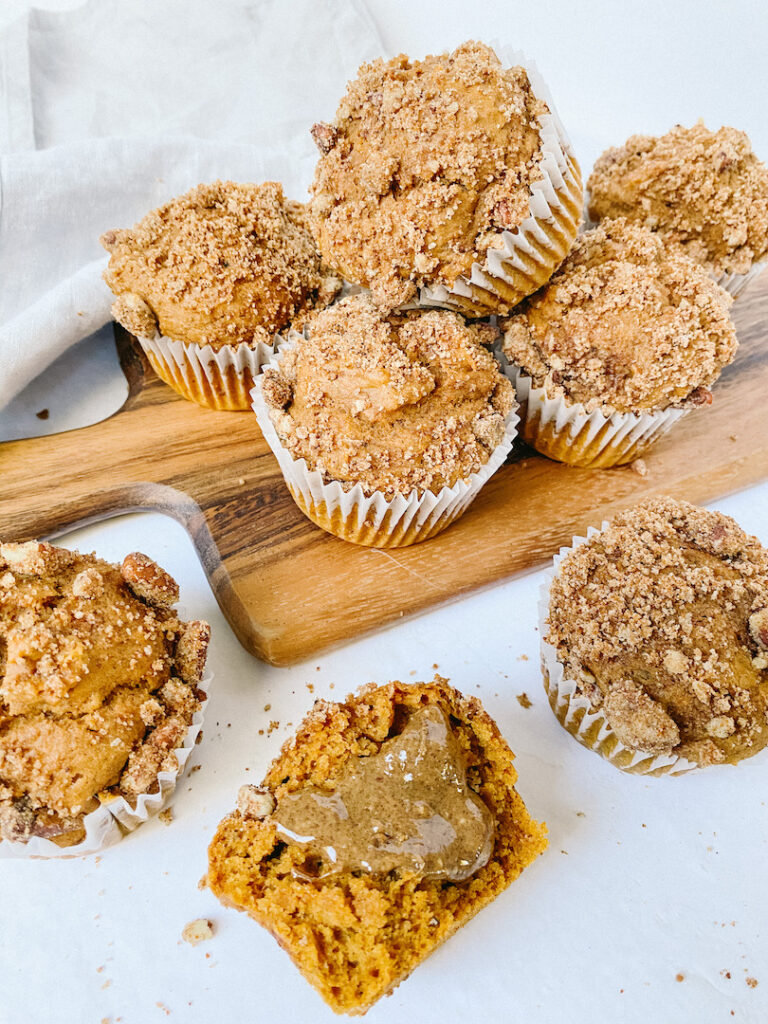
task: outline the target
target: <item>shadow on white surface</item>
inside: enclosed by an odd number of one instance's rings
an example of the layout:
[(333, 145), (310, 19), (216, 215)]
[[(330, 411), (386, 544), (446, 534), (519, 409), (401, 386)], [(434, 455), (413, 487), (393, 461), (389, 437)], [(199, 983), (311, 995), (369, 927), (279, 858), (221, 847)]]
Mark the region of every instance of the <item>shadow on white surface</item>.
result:
[(128, 396), (128, 385), (120, 366), (114, 340), (113, 325), (110, 323), (66, 352), (36, 378), (0, 412), (0, 442), (49, 435), (94, 424), (110, 416), (122, 406)]

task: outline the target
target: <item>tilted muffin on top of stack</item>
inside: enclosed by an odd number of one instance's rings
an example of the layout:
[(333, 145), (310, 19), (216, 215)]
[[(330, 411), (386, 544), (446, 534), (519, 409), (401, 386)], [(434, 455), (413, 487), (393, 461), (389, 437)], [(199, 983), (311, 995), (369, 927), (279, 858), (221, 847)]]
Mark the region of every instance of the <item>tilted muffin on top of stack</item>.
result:
[(534, 69), (521, 66), (505, 67), (491, 47), (468, 41), (453, 52), (413, 61), (404, 55), (363, 65), (349, 86), (333, 123), (316, 125), (312, 132), (320, 150), (310, 206), (311, 223), (323, 258), (352, 282), (371, 288), (375, 302), (387, 310), (415, 300), (419, 289), (426, 304), (437, 302), (474, 315), (505, 311), (546, 281), (564, 258), (576, 234), (581, 215), (582, 189), (579, 169), (544, 86)]

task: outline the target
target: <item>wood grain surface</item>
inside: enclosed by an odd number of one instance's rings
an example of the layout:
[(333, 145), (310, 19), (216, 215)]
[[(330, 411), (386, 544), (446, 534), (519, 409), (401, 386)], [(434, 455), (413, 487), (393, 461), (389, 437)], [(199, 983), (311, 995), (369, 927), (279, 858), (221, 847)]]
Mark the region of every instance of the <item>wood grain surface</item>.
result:
[(96, 425), (56, 435), (0, 444), (0, 539), (9, 540), (56, 536), (73, 527), (130, 511), (157, 510), (176, 518), (188, 530), (221, 608), (247, 650), (274, 664), (293, 663), (322, 649), (540, 565), (574, 535), (644, 497), (661, 493), (703, 503), (768, 478), (768, 271), (733, 306), (741, 349), (715, 387), (713, 406), (691, 413), (646, 456), (646, 477), (627, 467), (604, 470), (573, 469), (546, 459), (521, 446), (489, 482), (464, 517), (440, 536), (409, 549), (377, 550), (353, 546), (320, 531), (295, 507), (252, 413), (211, 412), (183, 400), (154, 376), (140, 352), (122, 332), (117, 333), (118, 350), (129, 384), (129, 396), (121, 411)]

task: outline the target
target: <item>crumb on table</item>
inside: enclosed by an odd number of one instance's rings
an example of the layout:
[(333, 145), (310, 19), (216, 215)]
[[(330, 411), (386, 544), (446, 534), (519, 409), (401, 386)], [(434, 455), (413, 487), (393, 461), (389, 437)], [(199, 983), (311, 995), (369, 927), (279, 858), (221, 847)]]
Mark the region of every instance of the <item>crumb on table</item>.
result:
[(214, 927), (213, 922), (207, 919), (201, 918), (187, 923), (182, 930), (182, 939), (189, 944), (194, 946), (202, 942), (210, 940), (214, 934)]

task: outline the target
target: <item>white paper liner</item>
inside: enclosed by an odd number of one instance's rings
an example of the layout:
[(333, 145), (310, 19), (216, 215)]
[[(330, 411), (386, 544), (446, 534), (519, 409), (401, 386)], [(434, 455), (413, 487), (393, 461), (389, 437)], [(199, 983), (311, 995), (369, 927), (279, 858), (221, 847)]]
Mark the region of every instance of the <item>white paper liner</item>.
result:
[[(535, 63), (522, 52), (494, 43), (495, 52), (505, 67), (521, 66), (525, 68), (535, 96), (546, 103), (550, 112), (541, 118), (541, 136), (542, 154), (539, 165), (542, 177), (530, 185), (529, 214), (515, 230), (498, 232), (501, 247), (488, 250), (484, 264), (474, 263), (469, 278), (460, 275), (450, 289), (443, 285), (421, 287), (419, 298), (420, 305), (464, 309), (469, 305), (484, 304), (475, 289), (479, 288), (505, 299), (510, 286), (520, 293), (517, 302), (538, 288), (550, 277), (567, 253), (577, 232), (583, 200), (581, 175), (569, 140), (558, 115), (550, 93)], [(553, 239), (550, 233), (554, 226), (563, 237), (562, 252), (553, 252)], [(514, 277), (505, 263), (518, 272)]]
[(760, 262), (753, 265), (746, 274), (731, 273), (715, 275), (715, 279), (718, 284), (732, 295), (734, 299), (742, 295), (749, 286), (760, 274), (764, 270), (768, 263), (764, 262)]
[[(602, 531), (590, 526), (586, 537), (578, 536), (573, 538), (571, 546), (561, 548), (547, 573), (540, 589), (539, 610), (539, 628), (542, 672), (545, 690), (551, 707), (561, 725), (582, 745), (598, 753), (616, 767), (627, 773), (649, 775), (678, 775), (697, 769), (698, 765), (678, 755), (652, 755), (626, 747), (617, 739), (601, 708), (595, 709), (583, 693), (579, 693), (576, 680), (565, 678), (564, 667), (558, 657), (556, 647), (546, 641), (551, 584), (563, 559), (575, 548)], [(601, 530), (609, 524), (604, 521)]]
[[(283, 446), (271, 419), (261, 388), (262, 380), (259, 376), (251, 393), (252, 406), (263, 434), (278, 462), (287, 485), (302, 511), (314, 505), (323, 505), (329, 518), (338, 512), (345, 526), (344, 538), (353, 542), (379, 547), (402, 546), (426, 539), (460, 516), (497, 469), (503, 464), (513, 445), (519, 420), (515, 405), (506, 417), (504, 438), (491, 454), (486, 464), (470, 477), (436, 493), (429, 491), (420, 494), (415, 488), (409, 495), (399, 494), (388, 500), (380, 490), (368, 495), (358, 483), (348, 491), (338, 482), (325, 482), (320, 472), (309, 468), (305, 459), (294, 459)], [(274, 356), (263, 368), (279, 369), (279, 357), (292, 349), (300, 338), (295, 332), (290, 332), (287, 339), (279, 345)]]
[[(615, 412), (608, 416), (599, 410), (588, 412), (581, 403), (570, 402), (563, 396), (550, 398), (543, 387), (535, 387), (531, 378), (520, 368), (508, 360), (497, 342), (496, 353), (504, 372), (512, 382), (519, 402), (522, 419), (521, 436), (544, 454), (568, 463), (568, 449), (574, 453), (574, 464), (588, 468), (596, 463), (604, 467), (631, 461), (639, 456), (691, 410), (683, 408), (671, 408), (657, 412), (640, 414)], [(563, 450), (555, 454), (545, 444), (539, 449), (534, 436), (548, 427), (557, 437), (557, 443)], [(526, 433), (526, 427), (530, 424), (531, 429)]]
[[(178, 765), (177, 771), (163, 771), (158, 774), (158, 792), (139, 795), (136, 800), (136, 808), (132, 808), (124, 797), (119, 796), (107, 801), (84, 817), (83, 821), (86, 831), (84, 839), (77, 844), (62, 848), (49, 839), (34, 837), (25, 842), (0, 841), (0, 859), (30, 859), (71, 858), (98, 853), (117, 843), (125, 835), (161, 811), (181, 778), (187, 761), (197, 742), (202, 726), (208, 697), (194, 715), (181, 746), (173, 749)], [(197, 686), (207, 694), (213, 677), (209, 672)]]
[(195, 343), (187, 343), (157, 334), (154, 338), (139, 337), (138, 340), (158, 374), (167, 383), (185, 397), (206, 407), (226, 411), (250, 409), (249, 391), (262, 366), (273, 354), (273, 346), (260, 341), (252, 345), (243, 342), (237, 346), (228, 345), (216, 352), (210, 345), (202, 346)]

